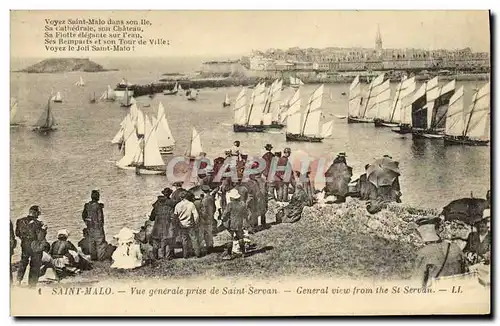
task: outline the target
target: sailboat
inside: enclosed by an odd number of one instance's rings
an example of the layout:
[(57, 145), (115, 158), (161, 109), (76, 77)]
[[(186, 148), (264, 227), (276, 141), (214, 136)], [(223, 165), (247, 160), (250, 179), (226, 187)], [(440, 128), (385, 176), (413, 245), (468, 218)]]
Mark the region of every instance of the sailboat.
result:
[(284, 102), (286, 103), (281, 104), (280, 107), (281, 112), (278, 115), (278, 119), (280, 123), (285, 124), (286, 124), (287, 115), (288, 116), (297, 112), (300, 111), (301, 103), (300, 93), (300, 89), (297, 89), (293, 95), (291, 95), (293, 96)]
[(107, 90), (103, 92), (103, 93), (99, 99), (101, 101), (110, 101), (108, 102), (114, 101), (116, 100), (116, 96), (115, 92), (111, 87), (109, 84)]
[(200, 135), (193, 126), (192, 133), (192, 134), (188, 148), (187, 148), (185, 153), (185, 157), (191, 159), (191, 160), (195, 159), (200, 156), (200, 153), (203, 152)]
[(189, 93), (187, 95), (187, 99), (190, 101), (196, 101), (197, 99), (197, 97), (199, 92), (197, 89), (196, 92), (194, 90), (190, 89), (188, 91)]
[(15, 98), (11, 98), (10, 111), (10, 126), (15, 126), (19, 125), (18, 120), (16, 119), (18, 107), (18, 103), (16, 99)]
[(122, 107), (130, 107), (132, 104), (131, 96), (129, 96), (128, 88), (127, 87), (124, 93), (124, 101), (119, 105)]
[(226, 93), (224, 102), (223, 103), (223, 107), (227, 107), (230, 106), (230, 100), (228, 94)]
[(276, 79), (272, 84), (269, 89), (265, 103), (263, 113), (263, 125), (267, 128), (273, 128), (280, 129), (285, 126), (280, 120), (280, 109), (278, 103), (280, 99), (282, 87), (282, 80)]
[[(261, 83), (253, 90), (248, 108), (244, 110), (244, 116), (237, 115), (235, 111), (235, 121), (233, 125), (233, 132), (264, 132), (264, 125), (262, 124), (263, 112), (266, 96), (266, 89), (264, 83)], [(246, 105), (246, 98), (244, 102), (240, 97), (241, 94), (244, 98), (244, 93), (242, 89), (239, 95), (234, 106), (234, 110), (241, 114), (243, 109), (240, 105)]]
[(79, 82), (78, 80), (75, 84), (77, 86), (85, 86), (85, 82), (84, 82), (82, 77), (80, 76)]
[(155, 124), (156, 126), (157, 138), (159, 150), (161, 154), (172, 154), (175, 146), (175, 141), (171, 132), (166, 116), (166, 111), (164, 107), (160, 101), (158, 108), (157, 119)]
[(140, 143), (140, 157), (138, 161), (136, 161), (135, 168), (137, 175), (166, 175), (166, 167), (161, 155), (158, 147), (157, 130), (157, 125), (153, 126), (150, 118), (147, 114), (144, 119), (144, 128), (145, 134)]
[(33, 130), (41, 133), (45, 133), (45, 134), (51, 131), (55, 131), (56, 129), (54, 126), (57, 124), (53, 114), (51, 106), (50, 100), (49, 98), (46, 109), (44, 110), (37, 123), (36, 124), (35, 128)]
[(124, 155), (116, 164), (120, 169), (135, 169), (136, 165), (141, 163), (141, 157), (142, 159), (140, 144), (140, 139), (144, 137), (145, 133), (145, 120), (143, 112), (138, 109), (136, 105), (132, 105), (130, 112), (122, 121), (120, 131), (115, 136), (112, 141), (112, 143), (118, 143)]
[(129, 97), (132, 97), (134, 95), (134, 91), (135, 90), (131, 89), (134, 85), (128, 82), (124, 79), (123, 78), (119, 84), (118, 83), (114, 91), (116, 97), (124, 98), (126, 94), (127, 93)]
[(441, 87), (433, 83), (429, 83), (426, 88), (426, 103), (423, 107), (412, 110), (412, 136), (415, 138), (419, 138), (440, 139), (444, 137), (444, 132), (446, 117), (446, 113), (448, 109), (449, 102), (455, 91), (456, 82), (454, 80)]
[[(320, 121), (322, 116), (322, 111), (320, 110), (322, 103), (322, 98), (324, 90), (324, 85), (320, 85), (313, 93), (310, 97), (307, 105), (305, 114), (298, 112), (288, 116), (287, 121), (286, 141), (320, 142), (324, 139), (323, 135), (328, 133), (327, 132), (323, 133), (321, 129)], [(330, 128), (328, 122), (325, 127)]]
[(300, 79), (296, 77), (290, 76), (290, 86), (293, 88), (298, 88), (303, 85), (305, 84), (300, 80)]
[(367, 99), (364, 102), (361, 96), (361, 85), (359, 79), (359, 75), (355, 78), (350, 87), (349, 94), (348, 123), (369, 123), (373, 122), (376, 113), (374, 109), (376, 106), (376, 98), (379, 93), (385, 78), (385, 74), (383, 73), (371, 81), (369, 86)]
[(444, 140), (445, 145), (452, 145), (456, 144), (476, 146), (484, 146), (488, 145), (490, 137), (490, 83), (487, 83), (474, 93), (471, 104), (465, 112), (464, 108), (463, 91), (463, 86), (460, 87), (450, 99), (446, 120)]
[(91, 96), (89, 101), (91, 104), (96, 103), (95, 91), (93, 94), (93, 97)]
[(393, 100), (391, 105), (388, 107), (385, 106), (379, 107), (377, 118), (374, 119), (375, 127), (397, 127), (401, 122), (401, 112), (403, 107), (407, 106), (409, 101), (411, 97), (410, 95), (415, 91), (416, 87), (415, 77), (408, 79), (403, 79), (398, 85), (396, 90), (396, 94)]
[(60, 93), (61, 92), (57, 92), (55, 96), (53, 96), (51, 100), (55, 103), (61, 103), (63, 102), (62, 97)]
[(176, 82), (172, 90), (167, 90), (166, 88), (163, 92), (164, 95), (176, 95), (178, 92), (178, 86), (179, 86), (178, 82)]

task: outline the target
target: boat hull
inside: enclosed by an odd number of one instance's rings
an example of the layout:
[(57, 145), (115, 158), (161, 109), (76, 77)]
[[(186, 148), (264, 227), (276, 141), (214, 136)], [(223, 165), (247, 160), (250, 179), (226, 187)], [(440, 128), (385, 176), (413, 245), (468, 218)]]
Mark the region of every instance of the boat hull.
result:
[(163, 92), (163, 95), (175, 95), (179, 92), (178, 91), (175, 91), (171, 92)]
[(375, 127), (388, 127), (393, 128), (398, 126), (398, 124), (396, 123), (385, 122), (384, 120), (380, 119), (374, 119), (374, 123)]
[(400, 125), (399, 127), (391, 129), (391, 131), (400, 134), (408, 134), (412, 133), (412, 130), (410, 126), (408, 125)]
[(321, 137), (314, 137), (298, 134), (286, 133), (286, 141), (308, 142), (323, 142), (321, 141), (325, 138)]
[(284, 125), (286, 124), (284, 124), (277, 122), (273, 122), (269, 125), (268, 125), (263, 126), (267, 129), (281, 129), (286, 126)]
[(136, 168), (135, 166), (127, 165), (128, 166), (119, 165), (117, 161), (116, 166), (119, 168), (125, 170), (135, 170)]
[(196, 98), (188, 98), (188, 101), (196, 101)]
[(445, 134), (444, 139), (444, 144), (447, 145), (458, 145), (479, 146), (486, 146), (488, 145), (490, 141), (488, 140), (484, 140), (472, 139), (468, 137), (464, 136), (460, 136), (456, 137), (452, 136), (446, 136)]
[(167, 146), (165, 147), (159, 147), (160, 154), (164, 155), (169, 154), (173, 154), (174, 146)]
[(132, 103), (128, 104), (123, 104), (123, 103), (119, 106), (121, 107), (128, 108), (132, 106)]
[(263, 132), (265, 129), (266, 128), (262, 125), (243, 125), (233, 124), (233, 131), (236, 132)]
[(137, 175), (166, 175), (166, 170), (164, 169), (158, 168), (140, 167), (136, 167), (135, 170)]
[(371, 119), (366, 118), (348, 117), (348, 123), (373, 123), (373, 120)]
[(444, 138), (444, 134), (442, 132), (431, 130), (417, 130), (413, 129), (412, 132), (412, 137), (415, 139), (442, 139)]
[(58, 129), (53, 127), (48, 128), (44, 127), (36, 127), (32, 129), (32, 131), (40, 133), (48, 133), (54, 131), (55, 131)]
[(54, 103), (61, 103), (64, 101), (60, 100), (53, 100)]

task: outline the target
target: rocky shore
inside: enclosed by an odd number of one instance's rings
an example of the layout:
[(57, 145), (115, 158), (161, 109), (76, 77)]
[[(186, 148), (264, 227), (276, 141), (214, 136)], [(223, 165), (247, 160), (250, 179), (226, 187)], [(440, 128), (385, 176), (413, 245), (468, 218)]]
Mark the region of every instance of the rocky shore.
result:
[(19, 71), (19, 72), (36, 73), (58, 73), (78, 71), (85, 72), (98, 72), (111, 71), (110, 69), (106, 69), (101, 65), (94, 62), (89, 59), (75, 58), (52, 58), (44, 60)]

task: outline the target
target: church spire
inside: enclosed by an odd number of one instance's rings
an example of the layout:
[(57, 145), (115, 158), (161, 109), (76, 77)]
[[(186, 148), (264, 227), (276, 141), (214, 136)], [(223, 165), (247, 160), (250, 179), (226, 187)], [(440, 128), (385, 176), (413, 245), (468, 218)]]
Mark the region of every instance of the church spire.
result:
[(380, 31), (380, 27), (378, 23), (377, 27), (377, 31), (375, 43), (375, 48), (378, 54), (380, 55), (382, 50), (382, 39)]

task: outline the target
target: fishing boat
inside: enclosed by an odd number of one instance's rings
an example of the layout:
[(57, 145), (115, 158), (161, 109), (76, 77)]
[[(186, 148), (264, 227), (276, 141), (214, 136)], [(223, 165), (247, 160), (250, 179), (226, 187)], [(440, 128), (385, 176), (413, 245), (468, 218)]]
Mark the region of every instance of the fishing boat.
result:
[(437, 76), (426, 85), (426, 93), (425, 98), (426, 104), (420, 107), (416, 106), (423, 102), (418, 103), (412, 110), (412, 134), (413, 138), (440, 139), (444, 138), (444, 133), (446, 118), (446, 113), (448, 109), (449, 102), (455, 91), (456, 82), (454, 80), (441, 87), (438, 84)]
[(130, 112), (122, 122), (120, 130), (112, 141), (114, 143), (122, 141), (119, 145), (123, 154), (123, 158), (116, 162), (116, 166), (122, 169), (131, 170), (135, 170), (136, 165), (141, 163), (142, 156), (140, 144), (140, 139), (144, 137), (145, 133), (145, 118), (143, 112), (133, 105)]
[(155, 126), (152, 125), (150, 117), (147, 114), (144, 119), (145, 124), (144, 127), (145, 134), (140, 143), (140, 152), (142, 157), (135, 165), (135, 170), (137, 175), (166, 175), (166, 167), (161, 155), (158, 147), (157, 130), (157, 125)]
[[(322, 111), (320, 110), (322, 103), (322, 98), (324, 89), (324, 85), (321, 85), (314, 91), (310, 97), (307, 105), (305, 114), (298, 112), (288, 116), (287, 121), (286, 141), (317, 142), (321, 142), (325, 138), (324, 136), (328, 132), (322, 133), (320, 122), (322, 115)], [(331, 128), (330, 123), (326, 123), (326, 129)]]
[(282, 85), (283, 83), (281, 79), (278, 79), (273, 82), (268, 91), (264, 107), (262, 124), (263, 124), (265, 128), (274, 129), (281, 129), (286, 125), (282, 123), (280, 117), (280, 108), (278, 102), (281, 96)]
[(57, 124), (53, 114), (51, 106), (50, 100), (49, 98), (46, 109), (43, 112), (32, 131), (35, 131), (41, 133), (47, 134), (49, 132), (57, 130), (54, 126)]
[(103, 92), (103, 93), (99, 99), (99, 101), (106, 101), (111, 102), (116, 100), (116, 96), (115, 91), (110, 87), (112, 86), (108, 85), (107, 90)]
[(129, 97), (128, 87), (125, 91), (124, 101), (119, 105), (122, 107), (130, 107), (132, 104), (132, 99), (133, 99), (130, 95)]
[(55, 96), (53, 96), (51, 100), (55, 103), (61, 103), (63, 102), (62, 97), (60, 92), (57, 92)]
[(262, 123), (263, 109), (265, 104), (266, 94), (265, 84), (261, 82), (252, 92), (252, 93), (249, 105), (246, 107), (245, 89), (241, 90), (235, 102), (234, 109), (235, 112), (233, 128), (234, 132), (264, 132), (264, 127)]
[(80, 76), (79, 82), (78, 80), (75, 84), (77, 86), (83, 86), (81, 87), (85, 86), (85, 82), (84, 82), (82, 77)]
[(166, 88), (163, 92), (164, 95), (175, 95), (177, 94), (179, 90), (179, 86), (178, 82), (176, 82), (172, 90), (167, 90)]
[(371, 81), (368, 91), (367, 99), (364, 102), (361, 96), (361, 85), (359, 80), (359, 76), (356, 77), (350, 87), (349, 94), (348, 123), (372, 123), (376, 115), (376, 111), (374, 109), (376, 106), (376, 98), (381, 88), (385, 78), (385, 74), (382, 73)]
[(295, 76), (296, 77), (292, 76), (289, 77), (290, 81), (290, 86), (293, 88), (298, 88), (304, 84), (300, 79)]
[(222, 105), (224, 106), (222, 107), (226, 107), (230, 106), (230, 100), (228, 94), (226, 93), (224, 101)]
[(199, 157), (201, 152), (203, 152), (200, 135), (193, 126), (190, 142), (185, 152), (185, 157), (190, 159), (191, 160), (195, 159)]
[(172, 154), (175, 146), (175, 141), (171, 132), (167, 119), (166, 115), (166, 111), (164, 107), (160, 101), (158, 108), (157, 119), (155, 124), (156, 126), (157, 138), (160, 154)]
[(300, 111), (301, 106), (300, 89), (297, 89), (291, 98), (290, 98), (280, 105), (280, 111), (281, 111), (278, 115), (278, 119), (281, 123), (286, 125), (287, 116), (288, 116), (297, 112)]
[(90, 96), (90, 100), (88, 101), (92, 104), (97, 102), (95, 101), (97, 101), (95, 96), (95, 92), (94, 91), (93, 96)]
[(18, 103), (16, 99), (15, 98), (11, 98), (10, 105), (10, 126), (18, 126), (19, 124), (18, 120), (17, 119)]
[(129, 97), (132, 97), (134, 95), (133, 86), (135, 86), (124, 79), (122, 79), (120, 83), (118, 83), (114, 91), (116, 97), (124, 98), (127, 93)]
[(392, 102), (391, 106), (387, 107), (385, 106), (379, 107), (377, 118), (374, 119), (375, 127), (389, 127), (393, 128), (398, 126), (401, 122), (401, 114), (402, 108), (408, 105), (408, 101), (411, 100), (411, 94), (416, 90), (416, 84), (415, 77), (408, 79), (403, 79), (398, 85), (396, 90), (396, 94)]
[(471, 105), (465, 111), (463, 96), (463, 85), (457, 90), (450, 100), (446, 119), (444, 141), (444, 145), (459, 145), (482, 146), (487, 146), (490, 140), (490, 83), (488, 83), (475, 92), (473, 96)]

